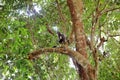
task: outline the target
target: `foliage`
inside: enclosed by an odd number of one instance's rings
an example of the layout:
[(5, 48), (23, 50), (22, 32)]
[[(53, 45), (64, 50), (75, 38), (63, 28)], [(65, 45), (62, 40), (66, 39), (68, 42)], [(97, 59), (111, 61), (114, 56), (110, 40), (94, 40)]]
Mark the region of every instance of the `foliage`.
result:
[[(18, 80), (24, 80), (28, 79), (33, 80), (57, 80), (55, 79), (62, 80), (73, 80), (78, 79), (78, 76), (76, 71), (75, 68), (70, 67), (69, 57), (68, 57), (64, 55), (57, 54), (53, 54), (41, 55), (39, 59), (31, 61), (27, 59), (28, 54), (32, 51), (41, 48), (48, 47), (59, 46), (58, 39), (56, 35), (54, 35), (54, 36), (47, 31), (47, 27), (46, 24), (48, 24), (50, 29), (52, 30), (54, 34), (56, 33), (56, 29), (67, 35), (67, 38), (70, 33), (71, 29), (71, 20), (69, 11), (67, 5), (66, 0), (59, 0), (59, 3), (66, 22), (65, 22), (61, 19), (59, 15), (59, 11), (56, 3), (55, 0), (6, 0), (2, 0), (0, 6), (0, 78), (4, 80), (11, 80), (9, 79)], [(99, 80), (119, 80), (120, 78), (120, 54), (119, 56), (120, 50), (120, 36), (115, 36), (111, 37), (110, 35), (118, 35), (120, 32), (120, 17), (119, 13), (120, 9), (112, 11), (110, 11), (102, 15), (99, 19), (99, 23), (97, 23), (103, 26), (98, 25), (95, 33), (96, 37), (99, 37), (100, 33), (99, 29), (101, 29), (102, 36), (106, 38), (109, 36), (108, 40), (102, 48), (101, 46), (100, 52), (100, 56), (104, 50), (110, 54), (106, 57), (102, 59), (103, 60), (99, 62)], [(84, 2), (84, 13), (82, 17), (83, 18), (85, 33), (86, 31), (87, 36), (90, 36), (91, 32), (90, 31), (92, 24), (92, 15), (90, 14), (94, 13), (96, 4), (95, 0), (83, 0)], [(100, 4), (101, 4), (100, 10), (104, 9), (103, 8), (107, 9), (116, 7), (120, 7), (120, 1), (118, 0), (100, 0)], [(35, 7), (36, 5), (37, 9), (36, 11)], [(88, 51), (89, 55), (90, 53), (92, 52)], [(90, 58), (91, 59), (91, 63), (92, 63), (92, 59)], [(70, 46), (73, 47), (73, 45)]]

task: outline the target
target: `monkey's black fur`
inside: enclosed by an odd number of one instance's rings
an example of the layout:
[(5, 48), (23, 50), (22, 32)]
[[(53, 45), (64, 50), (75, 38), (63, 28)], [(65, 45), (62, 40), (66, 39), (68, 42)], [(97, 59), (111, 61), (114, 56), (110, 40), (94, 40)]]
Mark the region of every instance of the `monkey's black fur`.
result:
[(63, 34), (58, 31), (57, 34), (59, 39), (59, 43), (62, 44), (66, 42), (66, 38), (64, 34)]

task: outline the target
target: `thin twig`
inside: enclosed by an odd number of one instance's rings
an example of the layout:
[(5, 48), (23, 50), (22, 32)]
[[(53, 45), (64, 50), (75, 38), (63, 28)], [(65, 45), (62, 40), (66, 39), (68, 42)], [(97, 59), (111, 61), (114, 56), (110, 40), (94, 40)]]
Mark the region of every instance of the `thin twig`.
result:
[(106, 1), (103, 8), (99, 11), (102, 12), (106, 7), (109, 2), (107, 1)]
[(100, 14), (104, 14), (109, 12), (112, 11), (119, 9), (120, 11), (120, 7), (116, 7), (116, 8), (107, 9), (102, 11)]
[(95, 15), (93, 14), (92, 26), (91, 33), (91, 47), (93, 55), (93, 57), (95, 64), (95, 75), (97, 78), (98, 72), (97, 74), (98, 70), (98, 59), (97, 50), (94, 46), (94, 40), (96, 27), (99, 20), (99, 15), (100, 17), (99, 13), (100, 13), (99, 9), (100, 3), (99, 5), (100, 1), (99, 3), (100, 0), (98, 0), (96, 6)]
[(91, 48), (94, 52), (94, 47), (93, 49), (94, 45), (93, 43), (94, 41), (94, 36), (96, 28), (97, 22), (98, 24), (99, 16), (99, 8), (98, 10), (99, 6), (99, 0), (98, 1), (96, 6), (95, 15), (93, 12), (92, 22), (91, 35)]
[(120, 36), (120, 34), (115, 34), (117, 35), (110, 35), (107, 37), (115, 37)]
[(52, 30), (50, 29), (48, 24), (46, 24), (47, 31), (54, 36), (54, 34)]
[(66, 21), (65, 17), (62, 12), (61, 7), (58, 1), (59, 0), (56, 0), (58, 11), (59, 16), (62, 23), (63, 23), (63, 27), (62, 25), (64, 31), (64, 35), (66, 32)]

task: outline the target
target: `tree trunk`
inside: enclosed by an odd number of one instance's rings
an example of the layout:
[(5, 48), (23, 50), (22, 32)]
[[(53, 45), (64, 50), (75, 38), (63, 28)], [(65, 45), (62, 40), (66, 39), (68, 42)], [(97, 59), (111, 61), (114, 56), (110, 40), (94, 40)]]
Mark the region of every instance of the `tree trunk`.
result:
[[(81, 18), (82, 14), (83, 10), (82, 12), (83, 8), (83, 5), (82, 0), (67, 0), (67, 3), (69, 7), (71, 15), (71, 20), (72, 18), (74, 32), (76, 45), (76, 51), (77, 51), (81, 54), (86, 58), (89, 58), (87, 57), (86, 46), (86, 40), (83, 27), (82, 19)], [(82, 80), (94, 80), (94, 72), (90, 65), (88, 65), (88, 70), (84, 69), (81, 65), (76, 62), (76, 67), (77, 65), (79, 75), (81, 79)]]

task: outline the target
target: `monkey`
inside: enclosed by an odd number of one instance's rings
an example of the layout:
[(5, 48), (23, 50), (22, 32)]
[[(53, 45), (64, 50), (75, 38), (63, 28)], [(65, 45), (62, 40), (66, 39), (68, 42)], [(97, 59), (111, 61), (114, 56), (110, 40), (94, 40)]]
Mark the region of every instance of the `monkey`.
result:
[[(68, 41), (64, 34), (60, 33), (62, 32), (57, 31), (56, 33), (58, 37), (58, 41), (60, 45), (61, 43), (60, 47), (64, 46), (68, 46), (69, 42), (69, 39)], [(57, 48), (59, 46), (53, 46), (53, 48)]]
[[(65, 35), (58, 31), (56, 33), (58, 37), (58, 41), (57, 42), (62, 45), (59, 45), (61, 46), (66, 43), (66, 39)], [(53, 46), (53, 48), (57, 48), (58, 46), (54, 45), (56, 46)]]
[(66, 38), (64, 34), (63, 34), (58, 31), (57, 30), (58, 40), (60, 44), (64, 44), (66, 42)]

